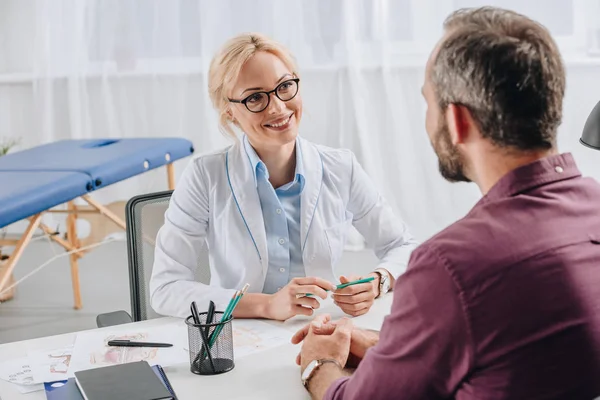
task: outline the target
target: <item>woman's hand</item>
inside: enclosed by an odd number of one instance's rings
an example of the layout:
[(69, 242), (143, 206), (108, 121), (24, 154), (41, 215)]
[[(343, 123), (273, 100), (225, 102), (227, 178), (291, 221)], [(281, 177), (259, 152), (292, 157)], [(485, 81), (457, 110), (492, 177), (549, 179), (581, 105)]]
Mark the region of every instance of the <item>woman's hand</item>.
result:
[[(375, 279), (370, 282), (348, 286), (342, 289), (335, 290), (333, 294), (334, 303), (342, 309), (347, 314), (354, 316), (358, 316), (366, 313), (372, 306), (379, 291), (379, 275), (374, 272)], [(348, 278), (344, 276), (340, 276), (340, 281), (342, 284), (361, 279), (361, 277), (355, 276), (351, 276)]]
[[(327, 298), (327, 290), (336, 290), (336, 285), (321, 278), (313, 277), (293, 278), (285, 287), (276, 293), (269, 296), (266, 307), (266, 318), (276, 320), (286, 320), (296, 315), (305, 315), (309, 316), (313, 314), (313, 310), (320, 308), (320, 302), (314, 297), (317, 296), (323, 299)], [(312, 294), (311, 297), (303, 296), (306, 294)]]

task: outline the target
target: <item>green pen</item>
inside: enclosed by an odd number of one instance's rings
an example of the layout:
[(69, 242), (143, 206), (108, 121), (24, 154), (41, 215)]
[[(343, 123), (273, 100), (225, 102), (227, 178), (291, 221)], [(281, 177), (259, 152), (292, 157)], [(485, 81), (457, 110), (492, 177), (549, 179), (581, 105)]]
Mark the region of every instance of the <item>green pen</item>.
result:
[(337, 289), (343, 289), (343, 288), (357, 284), (365, 283), (373, 281), (376, 278), (372, 276), (367, 278), (366, 278), (350, 282), (342, 284), (337, 285)]
[[(336, 288), (338, 289), (342, 289), (346, 287), (358, 284), (365, 283), (373, 281), (376, 278), (372, 276), (367, 278), (366, 278), (346, 283), (337, 285)], [(304, 296), (309, 297), (313, 297), (314, 295), (310, 293), (306, 293), (308, 294), (304, 294)]]

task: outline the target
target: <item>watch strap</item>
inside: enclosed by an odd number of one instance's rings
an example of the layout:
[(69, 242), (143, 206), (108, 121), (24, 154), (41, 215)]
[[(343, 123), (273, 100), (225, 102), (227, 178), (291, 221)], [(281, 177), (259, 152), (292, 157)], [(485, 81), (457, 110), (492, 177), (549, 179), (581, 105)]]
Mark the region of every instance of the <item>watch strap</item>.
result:
[[(374, 272), (378, 274), (380, 278), (379, 283), (379, 293), (376, 298), (378, 298), (385, 294), (389, 291), (389, 282), (390, 278), (389, 273), (385, 270), (381, 268), (377, 268)], [(383, 291), (384, 285), (384, 280), (387, 284), (387, 289), (385, 292)]]
[(318, 359), (315, 368), (311, 371), (309, 376), (303, 381), (304, 386), (307, 387), (310, 380), (314, 375), (317, 370), (324, 364), (328, 363), (332, 363), (336, 365), (339, 369), (343, 369), (343, 368), (337, 360), (333, 359)]

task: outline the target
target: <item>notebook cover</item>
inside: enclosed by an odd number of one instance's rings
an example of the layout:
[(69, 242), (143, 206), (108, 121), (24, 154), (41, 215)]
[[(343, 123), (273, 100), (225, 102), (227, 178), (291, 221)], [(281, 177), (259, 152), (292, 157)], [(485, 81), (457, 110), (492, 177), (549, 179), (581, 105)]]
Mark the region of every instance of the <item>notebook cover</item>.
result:
[(173, 397), (173, 400), (178, 400), (173, 388), (172, 387), (169, 380), (164, 371), (159, 365), (153, 365), (152, 368), (156, 375), (160, 378), (164, 385)]
[(45, 382), (44, 385), (46, 397), (47, 400), (84, 400), (78, 388), (74, 378), (69, 378), (71, 379), (66, 380), (51, 382)]
[(86, 400), (153, 400), (172, 399), (171, 395), (146, 361), (140, 361), (75, 372), (76, 383)]

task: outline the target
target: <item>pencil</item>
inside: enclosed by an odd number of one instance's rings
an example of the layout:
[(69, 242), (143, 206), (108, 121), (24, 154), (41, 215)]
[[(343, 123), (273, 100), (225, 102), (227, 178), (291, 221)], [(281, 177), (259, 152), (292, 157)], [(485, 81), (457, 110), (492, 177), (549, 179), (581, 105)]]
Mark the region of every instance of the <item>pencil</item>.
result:
[[(250, 285), (247, 283), (241, 291), (236, 291), (235, 296), (231, 299), (227, 308), (222, 317), (220, 322), (225, 323), (230, 319), (232, 315), (235, 308), (239, 302), (241, 298), (247, 291)], [(217, 338), (223, 328), (224, 324), (219, 324), (216, 328), (209, 340), (209, 347), (213, 348), (212, 347), (216, 341)]]

